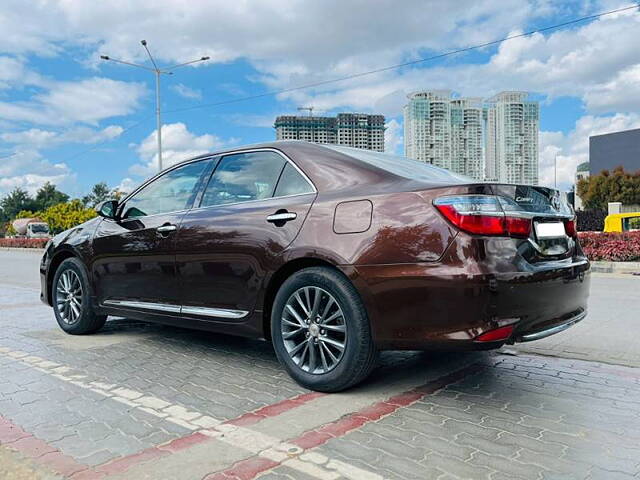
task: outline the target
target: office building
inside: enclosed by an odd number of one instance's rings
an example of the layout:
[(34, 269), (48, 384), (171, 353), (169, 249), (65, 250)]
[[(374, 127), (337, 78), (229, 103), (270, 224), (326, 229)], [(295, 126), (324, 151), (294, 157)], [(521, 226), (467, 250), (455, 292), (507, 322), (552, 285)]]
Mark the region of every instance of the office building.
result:
[(633, 172), (640, 171), (640, 129), (623, 131), (593, 136), (589, 137), (589, 167), (591, 175), (596, 175), (605, 170), (611, 171), (617, 167), (622, 166), (626, 172)]

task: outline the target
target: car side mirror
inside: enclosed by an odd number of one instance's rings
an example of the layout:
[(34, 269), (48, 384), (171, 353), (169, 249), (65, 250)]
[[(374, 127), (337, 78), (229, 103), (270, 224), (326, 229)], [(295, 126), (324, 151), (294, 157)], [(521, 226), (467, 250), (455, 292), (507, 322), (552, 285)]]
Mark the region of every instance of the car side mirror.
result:
[(95, 209), (98, 214), (99, 215), (105, 218), (112, 219), (116, 219), (116, 215), (118, 206), (118, 200), (108, 200), (102, 202), (97, 205)]

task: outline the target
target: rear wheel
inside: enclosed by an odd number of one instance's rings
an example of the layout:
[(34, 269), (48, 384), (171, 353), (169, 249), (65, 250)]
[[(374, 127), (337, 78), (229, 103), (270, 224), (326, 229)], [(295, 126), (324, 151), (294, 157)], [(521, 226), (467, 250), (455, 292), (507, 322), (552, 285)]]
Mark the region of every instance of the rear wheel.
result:
[(88, 277), (82, 263), (77, 258), (68, 258), (60, 264), (54, 276), (52, 290), (53, 308), (56, 319), (60, 327), (69, 334), (86, 334), (93, 333), (101, 328), (106, 320), (106, 316), (94, 314), (90, 301), (90, 294)]
[(376, 353), (371, 337), (370, 327), (365, 308), (357, 292), (349, 280), (338, 271), (325, 267), (314, 267), (298, 271), (285, 281), (276, 296), (272, 310), (272, 338), (277, 356), (294, 380), (306, 388), (327, 392), (335, 392), (351, 387), (365, 378), (375, 365)]

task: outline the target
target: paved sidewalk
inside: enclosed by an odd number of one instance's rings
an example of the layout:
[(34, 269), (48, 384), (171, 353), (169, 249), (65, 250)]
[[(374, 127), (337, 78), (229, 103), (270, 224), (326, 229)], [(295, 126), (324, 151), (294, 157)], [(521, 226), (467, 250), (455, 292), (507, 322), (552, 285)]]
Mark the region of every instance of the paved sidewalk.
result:
[(345, 393), (329, 395), (306, 391), (289, 380), (267, 343), (119, 319), (110, 320), (102, 331), (92, 336), (69, 337), (58, 329), (50, 309), (37, 301), (38, 291), (26, 282), (10, 285), (0, 277), (0, 479), (208, 479), (357, 479), (538, 478), (591, 479), (640, 478), (640, 369), (621, 366), (527, 354), (473, 353), (439, 354), (385, 352), (380, 366), (366, 383)]

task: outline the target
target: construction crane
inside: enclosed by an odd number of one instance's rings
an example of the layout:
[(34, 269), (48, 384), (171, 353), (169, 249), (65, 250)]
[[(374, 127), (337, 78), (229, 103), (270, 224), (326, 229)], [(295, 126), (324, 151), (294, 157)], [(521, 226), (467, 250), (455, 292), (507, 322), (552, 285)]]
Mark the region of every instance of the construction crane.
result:
[(312, 117), (313, 115), (313, 111), (315, 107), (311, 106), (307, 107), (298, 107), (297, 110), (300, 111), (306, 110), (309, 112), (309, 116)]

